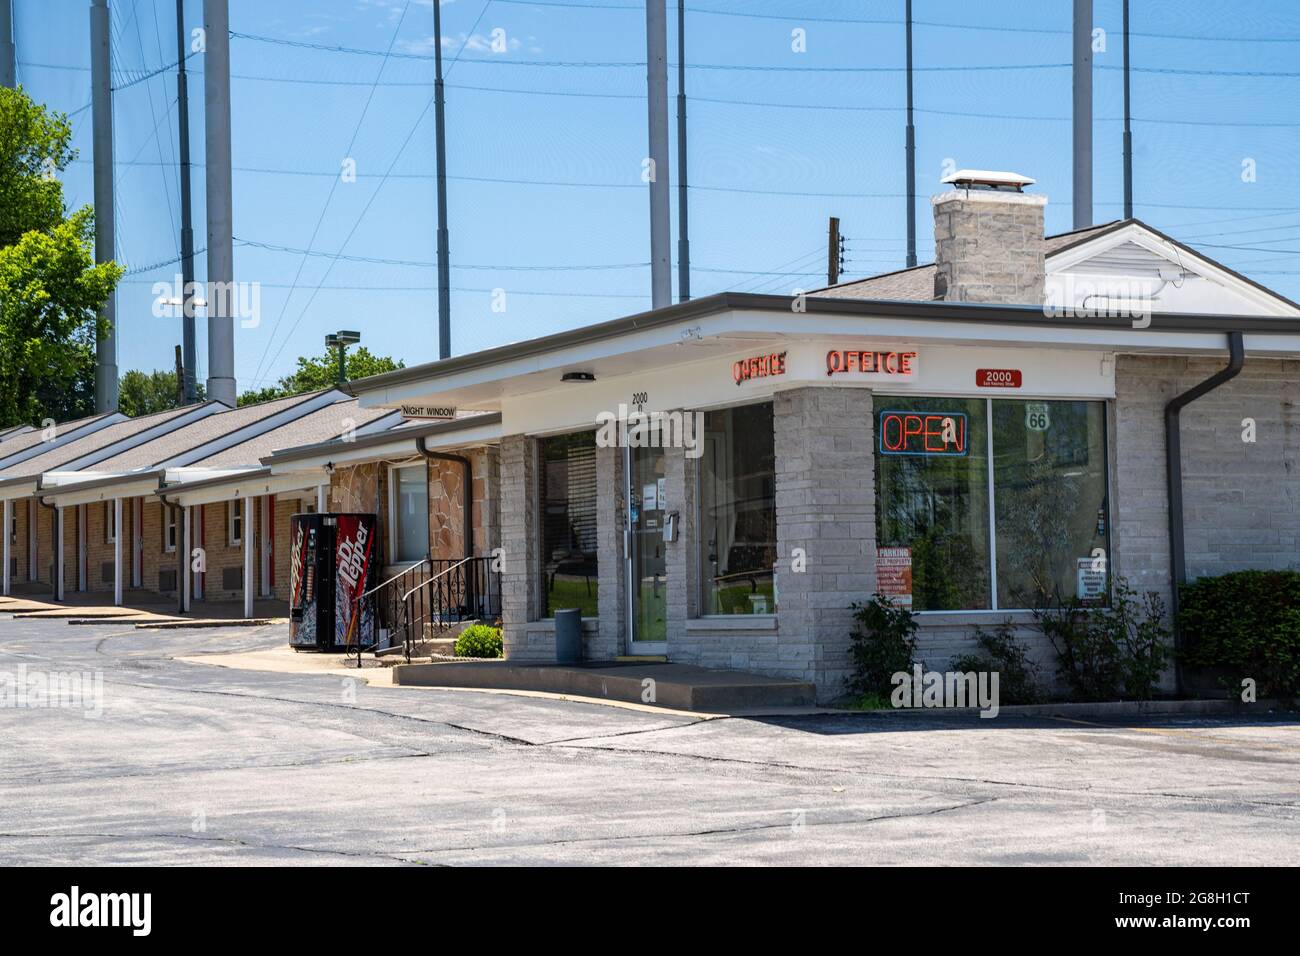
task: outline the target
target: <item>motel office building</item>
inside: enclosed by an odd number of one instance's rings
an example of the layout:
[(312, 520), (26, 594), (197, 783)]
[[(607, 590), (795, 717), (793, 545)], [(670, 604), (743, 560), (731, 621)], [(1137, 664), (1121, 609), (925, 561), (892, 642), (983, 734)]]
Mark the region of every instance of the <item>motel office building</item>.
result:
[[(1170, 602), (1173, 578), (1300, 565), (1300, 479), (1296, 474), (1300, 307), (1133, 219), (1044, 238), (1042, 196), (959, 179), (934, 201), (937, 263), (793, 297), (726, 294), (351, 383), (363, 408), (424, 404), (486, 410), (446, 427), (494, 435), (506, 657), (520, 662), (555, 659), (554, 610), (581, 607), (587, 660), (642, 656), (809, 680), (823, 701), (840, 695), (850, 671), (851, 605), (883, 592), (920, 615), (919, 654), (933, 668), (973, 648), (971, 627), (1012, 619), (1050, 681), (1055, 659), (1032, 625), (1032, 607), (1071, 597), (1104, 602), (1117, 576)], [(619, 416), (680, 414), (672, 443), (608, 442), (602, 425)], [(1166, 426), (1175, 397), (1209, 381), (1175, 421), (1181, 451), (1167, 468)], [(1170, 501), (1182, 496), (1181, 534), (1171, 534)]]

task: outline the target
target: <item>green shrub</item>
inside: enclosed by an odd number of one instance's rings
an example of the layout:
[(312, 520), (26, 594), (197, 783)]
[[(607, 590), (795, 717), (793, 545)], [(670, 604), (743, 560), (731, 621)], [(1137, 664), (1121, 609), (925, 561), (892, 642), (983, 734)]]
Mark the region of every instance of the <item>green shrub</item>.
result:
[(1105, 607), (1085, 606), (1076, 598), (1034, 611), (1038, 627), (1051, 642), (1058, 655), (1058, 674), (1069, 689), (1071, 699), (1093, 701), (1124, 699), (1146, 700), (1152, 697), (1168, 659), (1170, 634), (1164, 623), (1165, 614), (1164, 603), (1156, 592), (1148, 592), (1140, 599), (1122, 578), (1114, 582), (1110, 605)]
[(454, 654), (458, 657), (485, 658), (499, 658), (503, 656), (503, 641), (501, 628), (483, 624), (474, 624), (467, 628), (457, 637), (454, 647)]
[(1179, 620), (1183, 636), (1183, 660), (1189, 665), (1223, 671), (1223, 681), (1239, 688), (1243, 679), (1254, 679), (1260, 695), (1290, 697), (1300, 696), (1300, 572), (1247, 570), (1201, 579), (1181, 587)]
[(973, 635), (979, 648), (978, 652), (953, 658), (951, 669), (962, 673), (973, 672), (998, 672), (998, 702), (1009, 705), (1038, 703), (1040, 697), (1037, 684), (1037, 666), (1028, 658), (1028, 648), (1016, 639), (1013, 624), (1008, 618), (990, 632), (976, 626)]
[(853, 673), (848, 682), (848, 689), (858, 696), (879, 695), (888, 700), (892, 690), (891, 676), (898, 672), (911, 672), (914, 661), (917, 624), (911, 610), (896, 605), (886, 596), (875, 594), (866, 604), (852, 604), (856, 624), (851, 634)]

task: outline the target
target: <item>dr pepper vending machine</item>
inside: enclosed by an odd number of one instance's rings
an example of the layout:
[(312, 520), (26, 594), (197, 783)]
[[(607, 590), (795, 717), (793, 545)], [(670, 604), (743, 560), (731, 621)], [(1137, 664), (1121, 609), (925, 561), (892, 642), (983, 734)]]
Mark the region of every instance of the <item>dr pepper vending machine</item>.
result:
[(370, 514), (305, 513), (291, 515), (290, 622), (290, 645), (297, 649), (314, 649), (322, 651), (341, 651), (374, 646), (376, 633), (376, 603), (373, 595), (363, 596), (372, 585), (375, 569), (377, 516)]

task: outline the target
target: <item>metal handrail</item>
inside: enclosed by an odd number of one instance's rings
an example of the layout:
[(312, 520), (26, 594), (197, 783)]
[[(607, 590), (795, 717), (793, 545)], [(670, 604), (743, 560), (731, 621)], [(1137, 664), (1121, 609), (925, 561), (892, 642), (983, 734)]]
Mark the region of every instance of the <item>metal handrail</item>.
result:
[(380, 584), (362, 593), (361, 597), (366, 597), (381, 590), (404, 575), (425, 565), (429, 564), (430, 559), (426, 558), (415, 564), (410, 565)]
[(427, 578), (403, 594), (401, 600), (405, 601), (413, 594), (425, 587), (429, 584), (469, 562), (476, 559), (472, 556), (463, 559), (442, 571)]

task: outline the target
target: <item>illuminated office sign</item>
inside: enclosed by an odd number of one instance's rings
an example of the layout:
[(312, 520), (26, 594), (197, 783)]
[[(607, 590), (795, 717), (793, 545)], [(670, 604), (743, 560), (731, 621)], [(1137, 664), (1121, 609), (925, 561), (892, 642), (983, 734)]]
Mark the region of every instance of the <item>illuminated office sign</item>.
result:
[(929, 412), (881, 411), (878, 420), (878, 447), (882, 455), (931, 457), (938, 456), (965, 456), (968, 452), (968, 424), (966, 414), (961, 412)]
[(861, 373), (894, 377), (910, 377), (915, 373), (917, 361), (917, 351), (900, 351), (850, 350), (839, 349), (828, 351), (826, 358), (827, 376), (843, 373)]
[(786, 351), (778, 353), (773, 353), (741, 359), (733, 363), (733, 379), (737, 385), (750, 379), (781, 375), (785, 374)]

